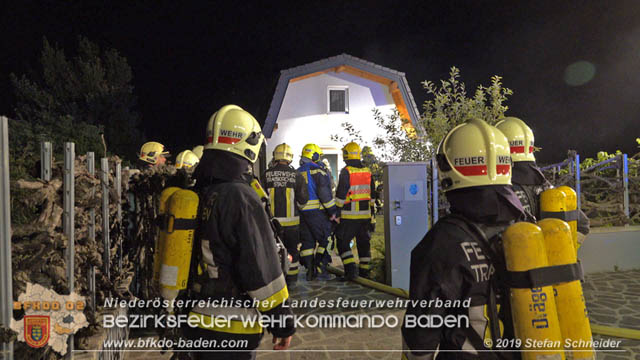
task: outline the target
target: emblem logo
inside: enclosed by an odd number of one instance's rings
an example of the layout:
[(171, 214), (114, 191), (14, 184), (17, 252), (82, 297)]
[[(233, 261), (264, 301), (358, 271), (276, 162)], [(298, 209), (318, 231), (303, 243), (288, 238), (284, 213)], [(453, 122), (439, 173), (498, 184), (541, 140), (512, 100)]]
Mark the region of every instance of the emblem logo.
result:
[(25, 340), (28, 345), (32, 347), (37, 348), (45, 346), (48, 342), (50, 335), (50, 316), (32, 315), (27, 315), (23, 317), (24, 321), (24, 334)]

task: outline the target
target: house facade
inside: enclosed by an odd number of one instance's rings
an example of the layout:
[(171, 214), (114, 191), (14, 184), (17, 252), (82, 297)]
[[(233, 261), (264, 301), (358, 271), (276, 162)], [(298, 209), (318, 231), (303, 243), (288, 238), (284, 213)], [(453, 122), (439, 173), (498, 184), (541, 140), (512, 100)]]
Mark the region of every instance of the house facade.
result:
[[(302, 148), (306, 143), (315, 143), (321, 147), (332, 169), (332, 174), (336, 182), (340, 168), (344, 166), (341, 150), (345, 143), (351, 141), (342, 124), (349, 124), (362, 135), (364, 145), (371, 145), (374, 137), (382, 135), (373, 116), (373, 110), (377, 109), (385, 115), (398, 108), (403, 117), (415, 124), (419, 115), (404, 74), (346, 54), (340, 55), (282, 71), (263, 128), (267, 143), (265, 158), (267, 164), (271, 161), (273, 149), (284, 141), (292, 147), (294, 154), (293, 167), (298, 165)], [(336, 136), (342, 139), (337, 141), (331, 139)]]

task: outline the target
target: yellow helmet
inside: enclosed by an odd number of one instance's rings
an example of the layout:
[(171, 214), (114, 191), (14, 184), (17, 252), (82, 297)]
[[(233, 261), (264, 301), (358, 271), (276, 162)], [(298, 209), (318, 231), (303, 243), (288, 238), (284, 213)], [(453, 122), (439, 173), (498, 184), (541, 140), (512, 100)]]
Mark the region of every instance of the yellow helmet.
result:
[(514, 117), (506, 117), (506, 118), (497, 123), (496, 127), (504, 133), (509, 142), (511, 155), (513, 162), (528, 161), (535, 161), (534, 150), (534, 136), (532, 130), (527, 126), (525, 122), (518, 118)]
[(179, 169), (183, 167), (187, 169), (191, 168), (196, 165), (199, 161), (199, 159), (195, 153), (194, 153), (190, 150), (185, 150), (177, 155), (176, 160), (175, 167)]
[(508, 140), (501, 131), (481, 120), (473, 118), (465, 123), (457, 126), (448, 133), (439, 145), (436, 157), (440, 171), (440, 179), (444, 191), (448, 191), (468, 187), (488, 185), (511, 185), (511, 160)]
[(208, 123), (206, 133), (207, 141), (203, 149), (214, 149), (226, 151), (236, 154), (248, 160), (252, 163), (256, 161), (261, 146), (264, 140), (260, 125), (252, 115), (236, 105), (226, 105), (221, 108), (215, 113), (211, 117)]
[(317, 162), (321, 158), (323, 154), (322, 149), (317, 145), (312, 143), (308, 143), (310, 144), (307, 144), (303, 147), (301, 157), (310, 159), (314, 162)]
[(164, 150), (164, 146), (157, 142), (148, 142), (143, 144), (140, 151), (139, 155), (139, 159), (148, 163), (152, 164), (156, 164), (159, 157), (165, 155), (169, 154), (169, 152)]
[(343, 159), (346, 160), (360, 160), (361, 158), (361, 150), (360, 146), (356, 143), (354, 142), (350, 142), (344, 146), (342, 150), (343, 152)]
[(284, 143), (283, 143), (276, 146), (273, 152), (273, 157), (276, 161), (280, 161), (282, 160), (290, 162), (293, 160), (293, 154), (292, 149), (288, 144)]
[(201, 145), (199, 145), (195, 147), (191, 150), (198, 158), (199, 159), (201, 159), (203, 154), (204, 147)]

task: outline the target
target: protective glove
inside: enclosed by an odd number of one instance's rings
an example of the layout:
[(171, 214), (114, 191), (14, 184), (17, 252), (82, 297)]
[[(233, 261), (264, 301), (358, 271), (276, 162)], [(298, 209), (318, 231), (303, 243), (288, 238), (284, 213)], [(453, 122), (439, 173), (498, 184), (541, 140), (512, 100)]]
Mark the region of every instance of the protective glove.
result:
[(368, 229), (370, 232), (375, 232), (376, 224), (376, 220), (374, 216), (372, 216), (369, 224)]
[(580, 248), (580, 247), (583, 243), (586, 237), (587, 236), (579, 232), (577, 232), (577, 247)]

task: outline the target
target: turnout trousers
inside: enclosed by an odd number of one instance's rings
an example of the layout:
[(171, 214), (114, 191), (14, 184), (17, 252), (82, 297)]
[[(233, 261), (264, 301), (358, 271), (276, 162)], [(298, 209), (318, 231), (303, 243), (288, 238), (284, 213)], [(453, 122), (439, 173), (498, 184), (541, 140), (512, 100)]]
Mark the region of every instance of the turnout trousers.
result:
[[(349, 279), (355, 278), (359, 271), (360, 276), (364, 277), (368, 277), (370, 268), (371, 255), (370, 248), (370, 244), (371, 234), (369, 229), (370, 223), (370, 219), (342, 219), (335, 232), (337, 240), (337, 247), (345, 269), (345, 276)], [(350, 247), (350, 242), (355, 236), (359, 260), (358, 268), (356, 266), (355, 259)]]
[(288, 253), (292, 257), (290, 266), (288, 271), (286, 275), (286, 280), (288, 284), (296, 281), (299, 273), (300, 260), (300, 256), (298, 248), (301, 242), (300, 235), (299, 225), (295, 225), (291, 226), (282, 226), (280, 236), (286, 248)]
[(329, 247), (329, 238), (331, 230), (331, 223), (324, 212), (320, 210), (301, 211), (300, 222), (300, 234), (301, 242), (300, 261), (309, 271), (314, 265), (324, 268), (330, 262)]

